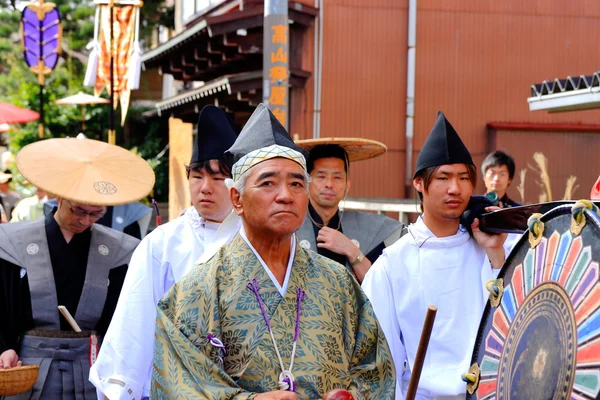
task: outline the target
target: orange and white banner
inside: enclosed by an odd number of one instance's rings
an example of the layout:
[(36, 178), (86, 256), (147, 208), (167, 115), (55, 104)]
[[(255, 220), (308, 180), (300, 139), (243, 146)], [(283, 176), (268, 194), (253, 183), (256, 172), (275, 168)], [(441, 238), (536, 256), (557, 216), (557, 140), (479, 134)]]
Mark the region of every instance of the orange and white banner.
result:
[[(121, 123), (124, 123), (128, 108), (130, 97), (130, 89), (128, 89), (128, 83), (130, 60), (133, 49), (136, 19), (135, 14), (137, 11), (135, 6), (115, 6), (113, 9), (113, 46), (114, 68), (113, 72), (114, 86), (114, 108), (120, 100), (121, 108)], [(107, 92), (110, 93), (110, 46), (111, 40), (110, 17), (110, 6), (101, 6), (100, 16), (99, 45), (100, 48), (96, 81), (95, 86), (95, 92), (97, 96), (106, 88)]]

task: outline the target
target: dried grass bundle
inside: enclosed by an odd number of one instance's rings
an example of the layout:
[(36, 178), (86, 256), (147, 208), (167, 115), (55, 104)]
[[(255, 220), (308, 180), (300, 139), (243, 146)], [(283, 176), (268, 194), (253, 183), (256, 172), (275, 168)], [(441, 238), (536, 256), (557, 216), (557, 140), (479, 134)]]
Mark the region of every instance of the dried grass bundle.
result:
[[(538, 167), (528, 164), (528, 168), (533, 170), (540, 176), (540, 181), (536, 180), (536, 183), (540, 186), (541, 191), (538, 197), (538, 202), (549, 202), (553, 200), (550, 182), (550, 178), (548, 174), (548, 161), (542, 152), (535, 152), (533, 155), (534, 160)], [(572, 175), (567, 179), (564, 196), (563, 200), (572, 200), (575, 192), (579, 187), (576, 183), (577, 177)], [(522, 203), (525, 204), (524, 195), (526, 169), (520, 170), (520, 182), (516, 189), (520, 192)]]
[(519, 183), (516, 188), (518, 191), (520, 195), (521, 200), (521, 204), (525, 204), (525, 182), (527, 169), (521, 169), (519, 173), (519, 177), (520, 179)]
[(565, 187), (564, 201), (565, 200), (572, 200), (573, 198), (574, 191), (580, 186), (576, 184), (577, 177), (572, 175), (567, 179), (566, 189)]
[(542, 195), (544, 195), (544, 201), (552, 201), (552, 194), (549, 175), (548, 176), (547, 159), (542, 152), (535, 152), (533, 155), (534, 160), (538, 166), (539, 170), (538, 170), (540, 177), (541, 181), (542, 181), (540, 185), (543, 190), (541, 195), (540, 193), (540, 202), (542, 199)]

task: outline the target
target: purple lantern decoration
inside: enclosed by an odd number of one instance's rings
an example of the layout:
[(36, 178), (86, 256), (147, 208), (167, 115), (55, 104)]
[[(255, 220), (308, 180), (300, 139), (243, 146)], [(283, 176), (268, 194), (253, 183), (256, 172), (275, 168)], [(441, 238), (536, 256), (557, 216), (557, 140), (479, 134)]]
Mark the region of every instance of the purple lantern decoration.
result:
[(39, 136), (43, 139), (44, 127), (43, 129), (44, 115), (43, 111), (44, 97), (44, 76), (50, 73), (56, 67), (61, 50), (62, 28), (60, 21), (60, 15), (54, 3), (45, 3), (41, 0), (37, 3), (31, 3), (23, 10), (21, 24), (22, 40), (25, 60), (31, 71), (37, 74), (40, 87), (40, 113)]

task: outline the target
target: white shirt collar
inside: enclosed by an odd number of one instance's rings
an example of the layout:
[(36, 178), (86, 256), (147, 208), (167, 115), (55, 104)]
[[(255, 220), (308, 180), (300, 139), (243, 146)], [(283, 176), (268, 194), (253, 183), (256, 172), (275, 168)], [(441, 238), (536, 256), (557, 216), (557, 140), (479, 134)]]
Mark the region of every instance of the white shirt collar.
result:
[(196, 209), (192, 206), (187, 209), (184, 214), (189, 220), (192, 227), (195, 231), (200, 233), (202, 237), (205, 241), (211, 241), (215, 234), (221, 224), (216, 222), (206, 220), (198, 213)]
[(416, 222), (408, 227), (408, 231), (414, 245), (420, 248), (442, 248), (462, 245), (470, 239), (470, 235), (461, 224), (455, 235), (439, 238), (435, 236), (425, 224), (422, 216), (419, 216)]
[(283, 284), (284, 285), (280, 285), (278, 281), (269, 268), (247, 238), (243, 225), (239, 230), (240, 235), (248, 245), (259, 261), (265, 270), (275, 286), (282, 297), (284, 297), (286, 292), (289, 285), (289, 280), (291, 271), (296, 249), (296, 245), (295, 234), (292, 234), (291, 240), (291, 244), (290, 255)]

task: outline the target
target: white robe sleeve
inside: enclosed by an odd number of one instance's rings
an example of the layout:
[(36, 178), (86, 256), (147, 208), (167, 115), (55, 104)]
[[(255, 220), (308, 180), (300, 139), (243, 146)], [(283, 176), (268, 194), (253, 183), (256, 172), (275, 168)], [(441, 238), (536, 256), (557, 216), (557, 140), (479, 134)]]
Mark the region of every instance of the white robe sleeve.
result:
[(374, 310), (378, 321), (384, 333), (393, 358), (396, 371), (396, 400), (404, 400), (404, 396), (402, 392), (402, 383), (406, 358), (406, 351), (402, 339), (402, 333), (396, 315), (395, 308), (394, 295), (390, 279), (387, 273), (390, 263), (387, 252), (385, 251), (371, 267), (367, 273), (361, 285), (363, 289), (370, 301)]
[[(150, 234), (139, 245), (132, 256), (116, 309), (101, 347), (97, 361), (90, 370), (90, 381), (97, 387), (98, 399), (103, 400), (106, 395), (110, 400), (139, 398), (149, 395), (149, 388), (153, 356), (154, 337), (156, 322), (156, 305), (164, 293), (164, 287), (171, 287), (167, 281), (172, 279), (167, 273), (168, 268), (162, 264), (160, 240), (153, 241), (154, 235)], [(158, 236), (160, 232), (152, 232)]]

